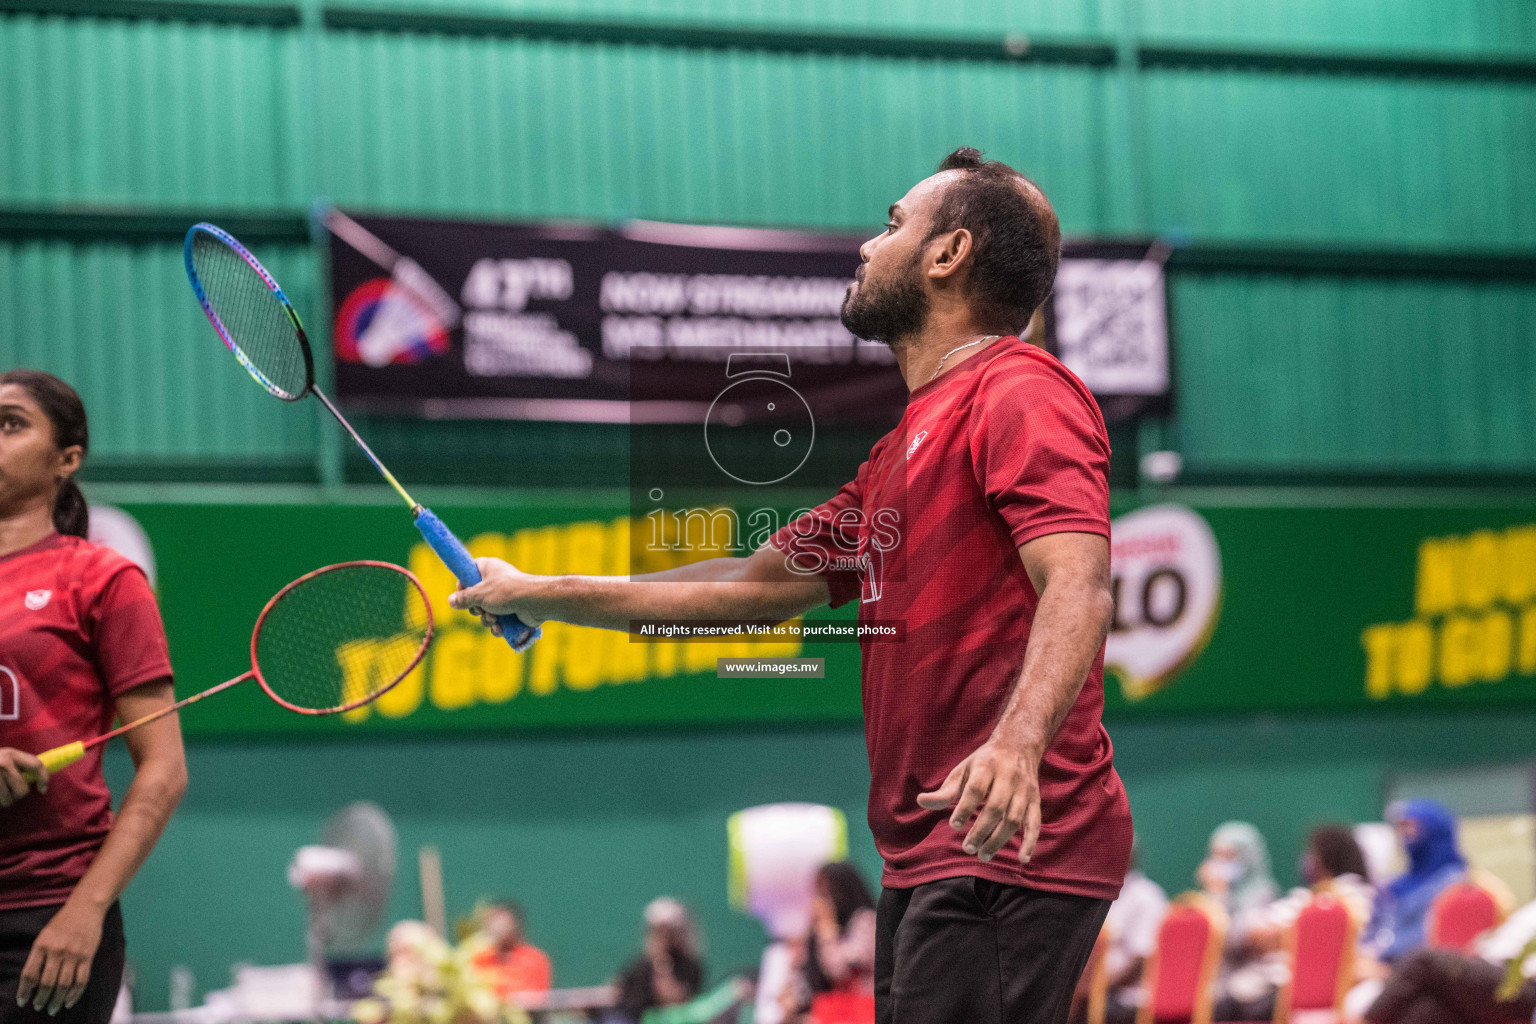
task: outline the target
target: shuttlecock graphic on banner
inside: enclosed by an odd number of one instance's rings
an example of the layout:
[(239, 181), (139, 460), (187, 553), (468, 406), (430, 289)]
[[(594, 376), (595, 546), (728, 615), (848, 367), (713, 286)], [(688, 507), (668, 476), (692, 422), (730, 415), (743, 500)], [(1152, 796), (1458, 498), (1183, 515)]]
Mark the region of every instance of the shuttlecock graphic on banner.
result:
[(426, 270), (338, 210), (328, 208), (321, 216), (326, 229), (374, 264), (390, 272), (390, 277), (370, 280), (354, 289), (342, 303), (335, 325), (335, 346), (338, 359), (378, 367), (399, 363), (413, 363), (449, 350), (448, 333), (460, 324), (463, 310)]
[(1105, 669), (1119, 678), (1122, 692), (1128, 700), (1139, 701), (1165, 688), (1203, 651), (1215, 628), (1221, 604), (1223, 582), (1220, 549), (1207, 520), (1190, 508), (1166, 503), (1140, 509), (1114, 520), (1112, 527), (1112, 573), (1116, 611), (1106, 645)]
[(338, 312), (335, 328), (335, 345), (338, 358), (346, 362), (360, 362), (373, 368), (399, 363), (412, 363), (447, 352), (449, 346), (448, 331), (451, 325), (414, 290), (400, 286), (396, 279), (377, 278), (360, 285), (349, 294)]

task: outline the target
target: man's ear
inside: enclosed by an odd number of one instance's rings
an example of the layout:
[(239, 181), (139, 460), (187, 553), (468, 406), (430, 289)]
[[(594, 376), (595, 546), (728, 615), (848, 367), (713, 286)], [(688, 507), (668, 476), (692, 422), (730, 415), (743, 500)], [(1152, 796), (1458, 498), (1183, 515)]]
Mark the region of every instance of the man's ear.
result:
[(929, 243), (929, 265), (926, 274), (931, 278), (950, 278), (957, 274), (966, 262), (972, 250), (973, 239), (968, 229), (960, 228), (935, 236)]

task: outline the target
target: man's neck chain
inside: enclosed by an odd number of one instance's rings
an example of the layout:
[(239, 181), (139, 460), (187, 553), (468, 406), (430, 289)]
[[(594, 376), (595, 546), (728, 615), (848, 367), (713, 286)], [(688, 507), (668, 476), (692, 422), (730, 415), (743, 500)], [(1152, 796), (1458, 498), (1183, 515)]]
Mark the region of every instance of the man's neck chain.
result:
[(941, 358), (932, 375), (924, 383), (932, 382), (939, 374), (948, 358), (957, 352), (986, 342), (998, 340), (1001, 336), (993, 334), (981, 337), (965, 344), (958, 346), (946, 353)]

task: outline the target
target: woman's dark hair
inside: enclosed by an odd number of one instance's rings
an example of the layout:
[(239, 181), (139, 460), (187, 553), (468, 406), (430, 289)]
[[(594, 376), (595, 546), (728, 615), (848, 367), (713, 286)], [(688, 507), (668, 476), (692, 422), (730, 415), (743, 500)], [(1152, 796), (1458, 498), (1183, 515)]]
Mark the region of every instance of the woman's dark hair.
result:
[[(82, 459), (89, 449), (89, 437), (86, 411), (80, 397), (70, 385), (54, 375), (38, 370), (19, 369), (0, 373), (0, 385), (9, 384), (21, 387), (39, 406), (52, 425), (55, 446), (60, 449), (77, 445), (82, 449)], [(71, 476), (62, 483), (56, 496), (52, 516), (54, 528), (61, 534), (85, 538), (89, 532), (89, 510), (83, 494)]]
[[(856, 868), (848, 862), (831, 862), (819, 869), (817, 877), (831, 901), (840, 934), (846, 932), (850, 921), (859, 909), (873, 909), (874, 903), (866, 885)], [(805, 980), (811, 992), (816, 993), (831, 991), (835, 986), (821, 968), (818, 937), (813, 929), (808, 939), (804, 971)]]
[(980, 150), (961, 146), (939, 163), (938, 170), (965, 172), (946, 187), (932, 217), (929, 238), (964, 227), (973, 237), (971, 287), (976, 308), (1010, 333), (1022, 334), (1033, 314), (1051, 292), (1060, 260), (1061, 238), (1057, 217), (1042, 191), (1024, 175), (1001, 161), (985, 160)]
[(1330, 879), (1351, 873), (1364, 879), (1369, 876), (1363, 854), (1351, 831), (1346, 825), (1326, 824), (1312, 830), (1308, 839), (1308, 847), (1316, 860), (1317, 865)]
[(866, 884), (856, 868), (849, 861), (827, 863), (818, 872), (818, 878), (824, 886), (832, 903), (839, 929), (844, 930), (855, 913), (861, 909), (873, 909), (874, 903)]

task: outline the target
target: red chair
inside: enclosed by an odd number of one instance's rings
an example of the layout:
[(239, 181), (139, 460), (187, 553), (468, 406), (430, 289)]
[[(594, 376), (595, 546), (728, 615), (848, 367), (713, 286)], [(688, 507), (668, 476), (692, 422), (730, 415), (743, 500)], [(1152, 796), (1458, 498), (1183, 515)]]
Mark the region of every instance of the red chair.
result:
[(1279, 991), (1274, 1017), (1275, 1024), (1299, 1024), (1301, 1020), (1342, 1022), (1343, 1001), (1353, 978), (1357, 925), (1344, 904), (1331, 894), (1322, 893), (1315, 896), (1301, 911), (1286, 936), (1286, 951), (1291, 969), (1290, 981)]
[(1438, 895), (1429, 910), (1426, 925), (1427, 944), (1434, 948), (1466, 953), (1479, 935), (1497, 926), (1503, 917), (1498, 901), (1486, 888), (1469, 881), (1462, 881), (1449, 886)]
[(811, 1024), (875, 1024), (875, 995), (860, 993), (825, 993), (814, 997), (809, 1014)]
[(1146, 966), (1143, 982), (1145, 997), (1136, 1017), (1137, 1024), (1211, 1024), (1213, 984), (1221, 960), (1226, 930), (1226, 916), (1218, 906), (1198, 894), (1185, 894), (1176, 900), (1159, 929), (1157, 945)]

